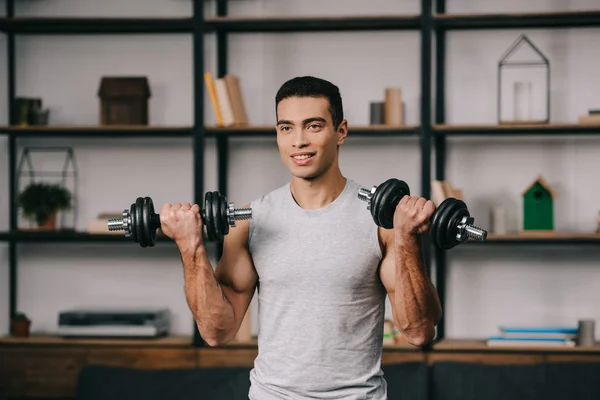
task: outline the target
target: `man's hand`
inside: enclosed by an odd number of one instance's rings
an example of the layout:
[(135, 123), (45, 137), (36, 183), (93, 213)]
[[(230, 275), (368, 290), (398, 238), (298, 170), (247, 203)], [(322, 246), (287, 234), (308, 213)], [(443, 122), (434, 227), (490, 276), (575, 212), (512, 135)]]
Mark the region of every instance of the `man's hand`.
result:
[(181, 250), (188, 249), (195, 249), (203, 244), (203, 222), (201, 217), (199, 205), (195, 204), (193, 206), (189, 203), (179, 203), (172, 205), (167, 203), (162, 206), (160, 213), (161, 231), (175, 242)]
[(431, 201), (421, 197), (404, 195), (396, 207), (394, 215), (394, 229), (399, 236), (403, 238), (413, 238), (424, 233), (430, 228), (431, 222), (431, 217), (435, 210), (435, 204)]

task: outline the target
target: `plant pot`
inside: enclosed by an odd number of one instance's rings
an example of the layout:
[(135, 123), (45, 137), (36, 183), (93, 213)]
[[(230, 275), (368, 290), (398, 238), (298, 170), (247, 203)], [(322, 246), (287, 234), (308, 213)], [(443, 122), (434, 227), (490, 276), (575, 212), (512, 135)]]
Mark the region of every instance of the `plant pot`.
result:
[(44, 223), (39, 225), (39, 229), (42, 230), (52, 230), (56, 229), (56, 214), (52, 214)]
[(31, 321), (29, 320), (11, 320), (10, 326), (11, 328), (11, 334), (15, 337), (28, 337), (30, 332)]

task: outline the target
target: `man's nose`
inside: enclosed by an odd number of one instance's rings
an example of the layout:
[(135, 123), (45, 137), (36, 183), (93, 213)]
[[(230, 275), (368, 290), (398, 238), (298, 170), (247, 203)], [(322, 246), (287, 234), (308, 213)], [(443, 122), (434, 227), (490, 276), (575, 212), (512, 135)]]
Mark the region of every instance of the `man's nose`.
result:
[(304, 130), (300, 129), (295, 131), (294, 136), (294, 146), (299, 148), (307, 146), (309, 143), (308, 138)]

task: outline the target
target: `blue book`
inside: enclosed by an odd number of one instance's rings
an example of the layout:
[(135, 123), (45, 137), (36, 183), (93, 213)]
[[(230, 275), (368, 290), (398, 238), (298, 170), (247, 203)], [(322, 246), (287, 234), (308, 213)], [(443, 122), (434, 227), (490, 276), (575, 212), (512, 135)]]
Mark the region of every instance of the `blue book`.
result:
[(540, 334), (561, 334), (574, 335), (578, 334), (578, 328), (564, 327), (501, 327), (500, 330), (505, 333), (512, 333), (510, 334), (519, 333), (525, 333), (529, 334), (533, 333)]
[(496, 336), (492, 336), (488, 338), (488, 340), (509, 341), (526, 341), (541, 342), (539, 341), (546, 342), (568, 342), (572, 339), (564, 338), (560, 338), (538, 337), (514, 337)]

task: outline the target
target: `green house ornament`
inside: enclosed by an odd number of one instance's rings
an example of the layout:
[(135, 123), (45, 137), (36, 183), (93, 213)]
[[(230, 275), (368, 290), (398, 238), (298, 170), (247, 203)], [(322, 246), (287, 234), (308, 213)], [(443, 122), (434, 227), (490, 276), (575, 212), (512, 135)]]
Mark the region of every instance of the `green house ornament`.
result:
[(523, 231), (550, 231), (554, 230), (554, 206), (553, 202), (557, 195), (543, 178), (540, 176), (522, 193), (523, 201)]

